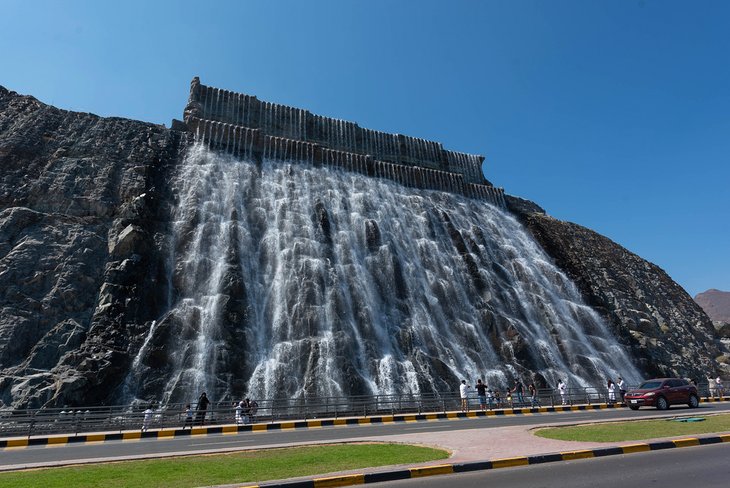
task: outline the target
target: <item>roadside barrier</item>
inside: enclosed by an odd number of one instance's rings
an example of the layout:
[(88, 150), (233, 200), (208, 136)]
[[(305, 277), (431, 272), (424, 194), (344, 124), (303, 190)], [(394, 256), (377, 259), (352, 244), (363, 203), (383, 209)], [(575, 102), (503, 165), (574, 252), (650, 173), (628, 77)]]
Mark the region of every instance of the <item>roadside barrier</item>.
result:
[[(278, 400), (269, 399), (257, 400), (258, 407), (253, 411), (237, 410), (233, 401), (216, 402), (203, 412), (193, 411), (192, 427), (199, 427), (235, 424), (239, 427), (255, 424), (351, 417), (381, 417), (385, 415), (420, 414), (427, 412), (439, 412), (444, 413), (461, 410), (461, 401), (458, 394), (449, 392), (418, 395), (386, 395)], [(186, 421), (185, 404), (172, 404), (160, 405), (150, 401), (128, 405), (30, 409), (0, 409), (0, 437), (54, 435), (113, 431), (121, 433), (128, 430), (141, 429), (143, 425), (154, 430), (173, 430), (182, 427)], [(563, 396), (557, 389), (539, 389), (533, 399), (525, 389), (521, 402), (516, 394), (503, 391), (498, 398), (494, 393), (487, 399), (486, 410), (519, 409), (611, 403), (605, 387), (567, 388)], [(699, 389), (703, 401), (722, 401), (728, 397), (718, 396), (706, 386)], [(471, 390), (468, 403), (470, 411), (479, 409), (479, 400)], [(616, 391), (616, 404), (621, 403), (620, 395)], [(145, 420), (145, 412), (149, 407), (152, 411)]]
[(595, 410), (617, 408), (624, 408), (623, 404), (594, 404), (589, 405), (585, 404), (581, 405), (527, 408), (516, 408), (485, 410), (478, 410), (466, 412), (457, 411), (410, 414), (381, 415), (365, 417), (336, 418), (270, 422), (241, 425), (223, 425), (186, 428), (178, 427), (174, 429), (142, 431), (138, 429), (133, 431), (106, 433), (92, 433), (76, 435), (59, 435), (0, 439), (0, 450), (7, 448), (24, 448), (24, 447), (74, 444), (113, 441), (132, 441), (144, 439), (155, 439), (162, 440), (189, 436), (226, 435), (259, 432), (282, 431), (299, 429), (329, 427), (342, 427), (363, 425), (472, 419), (485, 417)]

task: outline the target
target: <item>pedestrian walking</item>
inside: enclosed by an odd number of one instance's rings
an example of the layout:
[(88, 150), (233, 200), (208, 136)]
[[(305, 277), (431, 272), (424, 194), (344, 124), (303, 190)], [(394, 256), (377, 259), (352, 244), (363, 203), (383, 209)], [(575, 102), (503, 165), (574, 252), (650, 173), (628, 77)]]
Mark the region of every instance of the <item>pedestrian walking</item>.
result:
[(199, 398), (196, 408), (197, 410), (197, 420), (200, 426), (204, 425), (205, 417), (207, 412), (207, 408), (210, 403), (205, 392), (203, 392)]
[(468, 412), (469, 408), (468, 401), (468, 390), (470, 387), (466, 382), (466, 380), (462, 380), (460, 387), (460, 391), (461, 407), (462, 412)]
[(487, 388), (486, 384), (483, 383), (481, 379), (478, 379), (476, 386), (477, 394), (479, 401), (480, 408), (483, 410), (486, 410), (486, 398), (487, 394), (486, 392)]

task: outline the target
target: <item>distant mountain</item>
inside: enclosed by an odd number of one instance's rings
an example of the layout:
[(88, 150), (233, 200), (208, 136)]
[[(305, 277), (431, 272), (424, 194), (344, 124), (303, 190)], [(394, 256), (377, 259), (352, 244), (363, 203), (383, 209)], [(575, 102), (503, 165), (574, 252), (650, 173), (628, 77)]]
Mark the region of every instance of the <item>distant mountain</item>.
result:
[(704, 310), (713, 321), (721, 321), (730, 323), (730, 292), (722, 291), (715, 289), (711, 289), (695, 296), (694, 299)]

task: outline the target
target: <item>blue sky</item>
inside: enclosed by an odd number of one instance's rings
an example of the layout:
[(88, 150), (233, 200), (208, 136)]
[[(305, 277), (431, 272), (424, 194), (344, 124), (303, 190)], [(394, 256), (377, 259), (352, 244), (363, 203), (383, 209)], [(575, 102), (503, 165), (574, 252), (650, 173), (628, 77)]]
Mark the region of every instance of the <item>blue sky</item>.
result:
[(172, 118), (181, 118), (191, 78), (197, 74), (204, 83), (311, 110), (316, 113), (356, 121), (362, 126), (435, 140), (450, 149), (486, 155), (485, 174), (498, 187), (541, 204), (552, 216), (592, 228), (659, 266), (693, 295), (712, 287), (730, 291), (730, 224), (730, 27), (730, 2), (653, 0), (429, 1), (240, 1), (222, 2), (70, 1), (66, 2), (3, 0), (0, 19), (0, 85), (62, 108), (169, 124)]

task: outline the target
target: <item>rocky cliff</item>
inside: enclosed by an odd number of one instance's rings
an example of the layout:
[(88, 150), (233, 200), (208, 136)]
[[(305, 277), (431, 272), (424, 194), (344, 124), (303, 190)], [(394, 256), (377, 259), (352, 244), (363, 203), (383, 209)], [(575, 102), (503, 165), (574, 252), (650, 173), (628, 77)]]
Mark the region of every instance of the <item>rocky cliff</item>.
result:
[(627, 346), (647, 375), (662, 376), (680, 376), (700, 380), (720, 367), (727, 373), (728, 352), (720, 341), (711, 320), (685, 290), (671, 279), (662, 269), (632, 253), (605, 237), (577, 224), (557, 220), (545, 214), (539, 207), (524, 200), (508, 197), (508, 203), (510, 208), (522, 221), (542, 246), (579, 287), (588, 303), (606, 319), (621, 342)]
[[(183, 133), (146, 123), (59, 110), (0, 87), (0, 354), (0, 400), (7, 405), (24, 406), (97, 404), (119, 400), (130, 365), (152, 324), (167, 308), (171, 292), (166, 273), (171, 207), (175, 204), (166, 184), (178, 162)], [(724, 357), (708, 317), (662, 270), (590, 230), (550, 218), (532, 203), (511, 197), (510, 207), (557, 263), (576, 282), (590, 304), (604, 316), (646, 373), (702, 377)]]
[(140, 334), (158, 314), (165, 296), (164, 283), (160, 283), (159, 224), (166, 167), (175, 161), (177, 146), (176, 134), (160, 126), (117, 118), (103, 118), (90, 114), (70, 112), (47, 106), (28, 96), (21, 96), (0, 87), (0, 307), (0, 399), (6, 404), (37, 406), (46, 404), (99, 403), (111, 397), (130, 361), (129, 352)]

